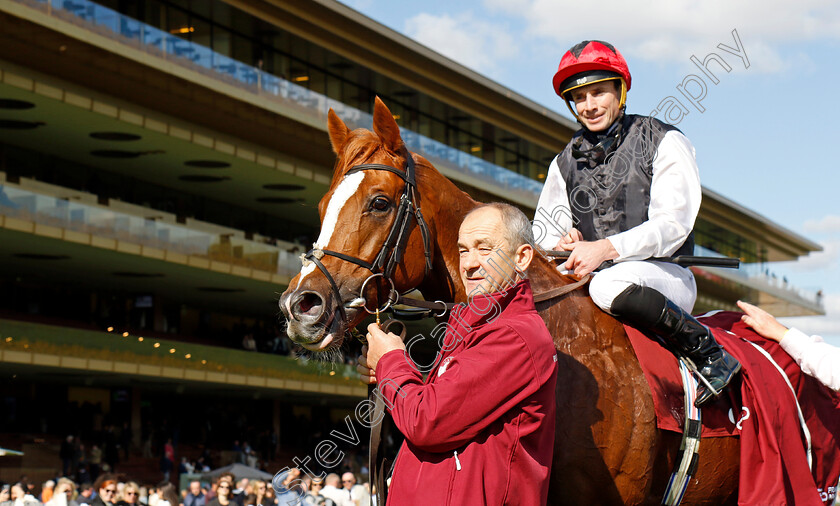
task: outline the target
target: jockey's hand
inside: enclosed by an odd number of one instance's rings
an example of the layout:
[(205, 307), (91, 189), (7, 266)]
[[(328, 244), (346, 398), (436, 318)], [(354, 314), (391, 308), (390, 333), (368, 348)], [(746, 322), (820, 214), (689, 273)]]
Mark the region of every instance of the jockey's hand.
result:
[(781, 341), (788, 329), (776, 320), (772, 315), (761, 309), (751, 304), (740, 301), (736, 301), (738, 306), (745, 314), (740, 318), (745, 324), (754, 329), (757, 333), (766, 338), (777, 342)]
[(555, 247), (554, 250), (562, 250), (565, 248), (563, 246), (575, 243), (581, 241), (583, 241), (583, 237), (580, 231), (576, 228), (572, 228), (566, 235), (562, 237)]
[(618, 258), (619, 254), (608, 239), (603, 239), (596, 241), (579, 241), (569, 244), (565, 244), (561, 246), (563, 250), (572, 252), (564, 265), (565, 269), (571, 271), (580, 276), (584, 276), (592, 272), (600, 266), (603, 262)]

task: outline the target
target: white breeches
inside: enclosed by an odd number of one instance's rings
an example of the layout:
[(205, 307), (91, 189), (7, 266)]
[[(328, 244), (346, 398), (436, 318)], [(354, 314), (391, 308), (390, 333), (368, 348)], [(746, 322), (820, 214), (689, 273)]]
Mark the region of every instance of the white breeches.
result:
[(649, 261), (626, 261), (617, 263), (611, 267), (595, 273), (589, 285), (589, 292), (594, 303), (604, 311), (609, 312), (614, 299), (629, 286), (634, 284), (652, 288), (658, 291), (690, 314), (697, 298), (697, 289), (693, 273), (687, 268), (682, 267), (673, 263)]

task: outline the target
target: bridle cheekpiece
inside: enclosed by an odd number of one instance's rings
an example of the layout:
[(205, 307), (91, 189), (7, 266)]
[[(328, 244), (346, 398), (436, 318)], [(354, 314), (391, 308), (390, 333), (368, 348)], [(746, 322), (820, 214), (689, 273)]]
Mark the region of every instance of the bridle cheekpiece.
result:
[(372, 163), (355, 165), (344, 174), (344, 178), (356, 172), (371, 170), (387, 171), (397, 175), (406, 183), (399, 201), (395, 219), (385, 241), (372, 262), (342, 253), (315, 246), (301, 257), (304, 267), (310, 262), (314, 263), (327, 279), (336, 298), (342, 319), (346, 322), (347, 318), (339, 289), (334, 279), (321, 261), (324, 256), (332, 256), (367, 269), (372, 273), (362, 284), (359, 296), (364, 298), (364, 288), (372, 278), (380, 276), (391, 284), (388, 300), (382, 308), (369, 309), (366, 303), (363, 307), (369, 313), (386, 310), (399, 299), (400, 295), (394, 286), (393, 275), (397, 266), (402, 260), (409, 235), (412, 218), (416, 221), (423, 237), (425, 261), (425, 275), (428, 275), (432, 268), (430, 232), (421, 212), (418, 200), (419, 194), (416, 183), (414, 159), (408, 151), (403, 171), (389, 165)]

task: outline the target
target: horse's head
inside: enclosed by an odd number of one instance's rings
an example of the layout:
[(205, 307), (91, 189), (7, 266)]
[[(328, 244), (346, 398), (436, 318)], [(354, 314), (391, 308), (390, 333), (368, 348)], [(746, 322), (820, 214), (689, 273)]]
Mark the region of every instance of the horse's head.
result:
[(302, 269), (280, 298), (280, 307), (288, 321), (287, 333), (292, 340), (312, 352), (327, 352), (337, 349), (342, 344), (346, 331), (361, 323), (368, 311), (387, 303), (388, 299), (419, 284), (431, 266), (433, 223), (419, 225), (415, 209), (421, 205), (420, 176), (415, 177), (414, 165), (429, 165), (422, 157), (410, 155), (403, 143), (397, 123), (388, 108), (377, 97), (373, 117), (373, 132), (365, 129), (350, 130), (331, 109), (328, 118), (329, 137), (337, 159), (334, 176), (328, 191), (318, 204), (322, 230), (312, 249), (304, 258)]

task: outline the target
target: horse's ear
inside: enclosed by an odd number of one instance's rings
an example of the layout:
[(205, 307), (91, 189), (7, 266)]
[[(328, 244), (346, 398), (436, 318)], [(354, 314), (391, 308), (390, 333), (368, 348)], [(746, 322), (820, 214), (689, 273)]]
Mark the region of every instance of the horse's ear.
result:
[(331, 107), (328, 113), (328, 131), (333, 151), (338, 155), (340, 154), (350, 132), (349, 128), (346, 125), (337, 115)]
[(383, 144), (389, 151), (396, 152), (401, 150), (403, 143), (400, 134), (399, 126), (388, 108), (378, 96), (375, 99), (373, 118), (373, 129), (380, 139)]

